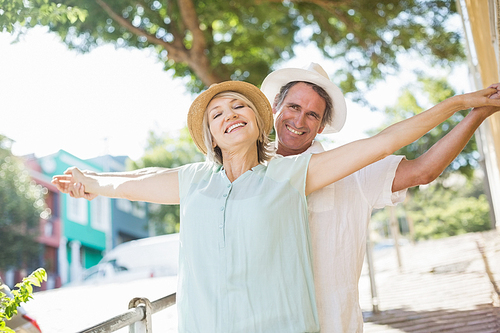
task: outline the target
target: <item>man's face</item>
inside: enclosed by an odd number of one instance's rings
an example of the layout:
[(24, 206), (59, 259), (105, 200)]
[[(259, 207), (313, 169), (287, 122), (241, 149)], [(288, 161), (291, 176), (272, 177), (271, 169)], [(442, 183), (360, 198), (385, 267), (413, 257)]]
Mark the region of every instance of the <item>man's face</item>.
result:
[(281, 106), (281, 112), (276, 109), (276, 105), (273, 106), (273, 112), (278, 114), (275, 121), (275, 127), (278, 139), (278, 148), (277, 153), (286, 156), (300, 154), (309, 148), (313, 140), (317, 134), (322, 132), (324, 127), (321, 126), (326, 104), (325, 100), (315, 92), (311, 86), (301, 82), (295, 85), (290, 89)]

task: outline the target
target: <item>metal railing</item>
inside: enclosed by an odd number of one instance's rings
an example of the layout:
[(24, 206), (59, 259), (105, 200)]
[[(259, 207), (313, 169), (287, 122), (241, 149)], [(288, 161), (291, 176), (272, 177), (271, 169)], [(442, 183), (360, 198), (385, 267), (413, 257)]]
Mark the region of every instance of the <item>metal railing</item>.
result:
[(122, 328), (129, 326), (129, 333), (152, 333), (152, 314), (156, 313), (169, 307), (176, 303), (176, 295), (174, 292), (173, 294), (166, 296), (155, 301), (151, 302), (146, 298), (134, 298), (129, 303), (129, 310), (121, 315), (118, 315), (112, 318), (94, 326), (77, 333), (101, 333), (114, 332)]

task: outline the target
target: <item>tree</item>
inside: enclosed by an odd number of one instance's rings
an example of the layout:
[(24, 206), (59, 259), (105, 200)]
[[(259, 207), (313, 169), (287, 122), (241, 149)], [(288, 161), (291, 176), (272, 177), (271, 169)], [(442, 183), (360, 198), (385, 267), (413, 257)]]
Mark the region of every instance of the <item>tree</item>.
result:
[(394, 74), (398, 69), (398, 55), (410, 53), (426, 58), (430, 64), (451, 64), (464, 58), (459, 30), (446, 23), (456, 14), (455, 0), (385, 0), (381, 1), (361, 0), (326, 1), (322, 0), (233, 0), (229, 1), (207, 0), (97, 0), (93, 1), (61, 0), (58, 5), (73, 9), (77, 6), (88, 15), (87, 19), (74, 21), (60, 20), (43, 24), (59, 34), (68, 47), (85, 53), (104, 43), (112, 43), (118, 47), (147, 48), (155, 50), (157, 57), (175, 77), (190, 77), (188, 88), (195, 93), (214, 83), (229, 79), (246, 81), (259, 85), (272, 68), (282, 61), (294, 57), (294, 45), (314, 43), (328, 58), (337, 59), (339, 70), (332, 77), (345, 93), (358, 93), (352, 96), (360, 98), (362, 92), (389, 73)]
[[(444, 77), (440, 78), (428, 77), (421, 75), (417, 82), (403, 88), (395, 105), (385, 109), (386, 118), (385, 123), (380, 130), (390, 125), (418, 114), (429, 108), (450, 97), (457, 94)], [(394, 154), (406, 156), (410, 160), (418, 157), (428, 150), (438, 141), (456, 126), (467, 114), (469, 110), (462, 110), (457, 113), (413, 143), (399, 150)], [(469, 179), (473, 178), (474, 170), (478, 168), (480, 155), (477, 150), (477, 144), (474, 135), (457, 157), (444, 171), (437, 180), (440, 184), (455, 172), (459, 172)]]
[[(129, 169), (137, 169), (149, 167), (156, 167), (175, 168), (190, 163), (204, 161), (205, 159), (204, 155), (198, 151), (186, 127), (179, 132), (179, 137), (173, 137), (167, 134), (162, 135), (158, 135), (151, 132), (145, 154), (140, 160), (132, 162), (126, 167)], [(155, 224), (156, 234), (165, 234), (179, 231), (180, 214), (178, 205), (154, 205), (150, 204), (149, 217)]]
[[(438, 183), (433, 183), (411, 193), (404, 204), (396, 207), (396, 215), (400, 224), (400, 230), (403, 234), (409, 231), (409, 222), (413, 223), (414, 233), (407, 235), (415, 240), (442, 238), (472, 232), (491, 230), (491, 222), (489, 213), (490, 209), (488, 201), (482, 190), (482, 183), (483, 179), (479, 178), (469, 180), (461, 174), (462, 181), (446, 187)], [(384, 233), (388, 232), (389, 213), (387, 209), (376, 211), (372, 217), (372, 225)]]
[[(480, 164), (475, 137), (473, 136), (458, 156), (433, 183), (424, 187), (413, 187), (408, 190), (407, 199), (404, 205), (400, 206), (397, 213), (400, 223), (405, 220), (411, 220), (414, 225), (414, 239), (423, 239), (445, 237), (470, 232), (489, 230), (491, 226), (488, 201), (482, 189), (483, 185), (483, 179), (474, 176)], [(446, 99), (456, 94), (449, 84), (446, 79), (420, 76), (417, 83), (403, 88), (398, 100), (394, 106), (386, 108), (385, 112), (387, 116), (384, 128), (394, 123), (413, 116)], [(430, 148), (456, 126), (467, 114), (468, 110), (463, 110), (456, 113), (450, 118), (415, 142), (399, 150), (395, 154), (405, 156), (409, 159), (416, 159)], [(372, 218), (375, 223), (382, 224), (389, 219), (388, 212), (384, 211), (377, 211)]]
[(29, 1), (23, 0), (0, 0), (0, 31), (5, 31), (13, 33), (18, 33), (29, 27), (33, 27), (38, 24), (47, 25), (58, 22), (63, 23), (69, 22), (71, 24), (75, 23), (78, 19), (84, 22), (87, 12), (76, 7), (70, 7), (63, 4), (41, 0), (33, 0)]
[(39, 251), (38, 244), (35, 239), (37, 237), (40, 215), (44, 212), (45, 205), (44, 196), (47, 190), (33, 182), (30, 178), (28, 172), (20, 159), (12, 155), (10, 148), (12, 142), (4, 136), (0, 135), (0, 269), (7, 269), (12, 266), (21, 264), (29, 266), (33, 262), (38, 259)]
[(486, 231), (491, 229), (491, 222), (489, 212), (490, 207), (485, 194), (471, 195), (470, 191), (476, 191), (483, 186), (478, 182), (466, 181), (458, 187), (454, 186), (446, 188), (437, 184), (433, 184), (427, 188), (417, 192), (412, 196), (412, 200), (405, 204), (405, 208), (413, 220), (415, 227), (415, 238), (420, 239), (439, 238), (457, 235), (472, 232)]

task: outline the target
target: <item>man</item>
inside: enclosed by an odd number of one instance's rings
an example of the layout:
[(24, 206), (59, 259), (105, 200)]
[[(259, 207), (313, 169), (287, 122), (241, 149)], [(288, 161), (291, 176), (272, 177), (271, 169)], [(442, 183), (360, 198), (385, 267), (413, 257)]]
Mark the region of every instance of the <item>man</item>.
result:
[[(407, 188), (428, 183), (437, 178), (465, 146), (480, 124), (498, 109), (484, 107), (473, 110), (451, 131), (428, 151), (417, 159), (409, 161), (402, 156), (390, 156), (312, 194), (308, 198), (310, 226), (316, 294), (321, 332), (363, 332), (363, 320), (359, 302), (358, 284), (365, 254), (368, 225), (373, 209), (396, 204), (404, 200)], [(316, 153), (324, 150), (320, 143), (314, 140), (317, 134), (338, 132), (344, 125), (346, 117), (346, 107), (344, 98), (339, 88), (332, 83), (320, 65), (313, 63), (306, 69), (291, 68), (278, 70), (268, 75), (263, 82), (261, 89), (273, 104), (277, 137), (277, 153), (284, 156), (306, 153)]]
[[(363, 332), (363, 321), (359, 301), (358, 284), (364, 259), (369, 220), (373, 209), (396, 204), (404, 200), (407, 187), (430, 183), (450, 164), (463, 148), (481, 123), (500, 108), (484, 107), (472, 111), (453, 130), (419, 158), (409, 161), (402, 156), (390, 156), (363, 169), (321, 190), (315, 192), (308, 197), (310, 229), (313, 252), (313, 264), (317, 302), (321, 332)], [(344, 125), (346, 117), (345, 100), (339, 88), (332, 83), (321, 66), (313, 62), (307, 69), (289, 68), (275, 71), (264, 80), (261, 89), (273, 105), (277, 137), (276, 146), (278, 154), (285, 156), (323, 151), (322, 145), (314, 140), (317, 134), (338, 132)], [(113, 175), (136, 177), (144, 174), (162, 172), (163, 168), (147, 168), (123, 173), (113, 173)], [(91, 200), (96, 196), (85, 192), (78, 184), (73, 195)]]

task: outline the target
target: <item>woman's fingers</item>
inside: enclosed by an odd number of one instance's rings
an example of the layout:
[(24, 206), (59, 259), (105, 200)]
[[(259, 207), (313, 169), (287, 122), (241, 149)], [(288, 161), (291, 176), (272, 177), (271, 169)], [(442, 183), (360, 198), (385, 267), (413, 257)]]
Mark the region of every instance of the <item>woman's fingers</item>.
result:
[(59, 175), (53, 176), (52, 183), (56, 186), (58, 190), (69, 195), (74, 198), (83, 198), (89, 200), (93, 200), (97, 195), (85, 192), (85, 187), (80, 181), (82, 180), (83, 174), (78, 168), (74, 167), (70, 167), (65, 171), (63, 175)]
[(73, 177), (69, 175), (55, 175), (57, 176), (53, 176), (51, 183), (55, 185), (59, 191), (63, 192), (64, 193), (70, 193), (71, 190), (73, 186), (74, 180), (73, 182)]

